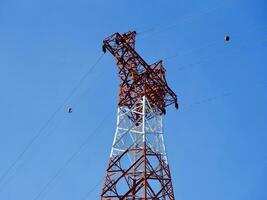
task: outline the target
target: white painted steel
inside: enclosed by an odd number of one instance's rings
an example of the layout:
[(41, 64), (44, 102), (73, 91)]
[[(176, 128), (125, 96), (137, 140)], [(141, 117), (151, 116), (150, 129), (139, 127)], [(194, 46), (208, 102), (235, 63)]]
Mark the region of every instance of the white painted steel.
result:
[[(139, 148), (143, 148), (143, 143), (146, 142), (147, 146), (153, 150), (153, 151), (162, 155), (163, 160), (167, 163), (167, 155), (165, 146), (164, 142), (163, 131), (163, 117), (157, 109), (151, 107), (150, 104), (145, 96), (144, 96), (135, 103), (132, 109), (130, 109), (123, 107), (118, 108), (117, 119), (117, 125), (115, 135), (112, 146), (110, 157), (115, 157), (120, 155), (128, 149)], [(128, 158), (131, 164), (140, 156), (132, 151), (128, 151)], [(137, 114), (139, 117), (138, 124), (136, 124), (128, 117)]]

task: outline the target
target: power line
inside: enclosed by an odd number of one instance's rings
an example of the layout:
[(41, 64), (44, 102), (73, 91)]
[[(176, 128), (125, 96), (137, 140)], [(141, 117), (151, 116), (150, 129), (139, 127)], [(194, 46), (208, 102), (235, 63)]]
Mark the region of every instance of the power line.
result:
[[(2, 175), (0, 178), (0, 183), (4, 182), (3, 181), (10, 172), (15, 166), (18, 162), (30, 148), (37, 139), (42, 135), (43, 131), (51, 122), (55, 117), (56, 115), (62, 108), (65, 104), (65, 103), (69, 101), (69, 100), (72, 96), (77, 90), (82, 83), (94, 68), (102, 58), (104, 54), (102, 54), (96, 62), (86, 73), (79, 81), (77, 85), (73, 89), (70, 93), (70, 94), (63, 102), (55, 111), (47, 121), (41, 128), (38, 132), (38, 134), (34, 136), (24, 149), (18, 156), (15, 160), (10, 166)], [(169, 59), (171, 59), (180, 55), (179, 53), (179, 55), (169, 56), (170, 57), (165, 57), (164, 60)], [(204, 47), (212, 45), (213, 43), (209, 44), (204, 46)]]
[[(221, 94), (216, 95), (207, 97), (201, 99), (185, 105), (186, 110), (196, 106), (199, 105), (210, 103), (215, 101), (216, 100), (229, 97), (234, 95), (238, 92), (245, 88), (241, 87), (235, 87), (237, 88), (232, 88), (230, 91), (221, 93)], [(253, 86), (261, 87), (265, 87), (267, 86), (263, 84), (265, 83), (261, 81), (255, 82)]]
[[(207, 97), (200, 100), (194, 102), (190, 104), (186, 105), (186, 110), (191, 108), (197, 105), (198, 105), (214, 102), (214, 101), (219, 99), (228, 97), (233, 95), (235, 90), (237, 90), (241, 88), (237, 88), (233, 91), (228, 92), (224, 92), (218, 95), (214, 96)], [(98, 186), (101, 184), (101, 180), (99, 181), (91, 188), (90, 189), (83, 200), (87, 200), (89, 196), (97, 187)], [(262, 85), (266, 85), (267, 83), (267, 82), (261, 81), (262, 82), (258, 82)]]
[[(40, 136), (42, 132), (52, 120), (55, 116), (62, 108), (65, 104), (71, 97), (76, 91), (81, 84), (86, 78), (98, 63), (102, 58), (104, 54), (102, 54), (97, 60), (96, 62), (86, 73), (80, 80), (76, 86), (77, 87), (74, 87), (70, 94), (63, 102), (58, 108), (52, 115), (42, 128), (41, 128), (39, 132), (28, 144), (25, 149), (21, 152), (17, 158), (12, 164), (1, 177), (0, 179), (0, 183), (1, 183), (11, 170), (17, 163), (25, 153), (30, 147)], [(165, 57), (164, 60), (171, 59), (175, 57), (180, 56), (180, 54), (176, 54), (178, 55), (168, 56), (170, 57)], [(204, 46), (205, 47), (210, 46), (214, 44), (214, 42)], [(203, 47), (201, 47), (197, 49), (201, 49)], [(181, 55), (185, 55), (187, 54), (183, 54)]]
[(103, 58), (104, 54), (101, 54), (101, 55), (96, 61), (86, 72), (81, 78), (78, 82), (76, 86), (73, 88), (69, 94), (60, 105), (52, 114), (50, 117), (40, 129), (37, 133), (30, 141), (26, 146), (19, 154), (9, 167), (5, 170), (5, 172), (1, 175), (0, 180), (0, 185), (10, 172), (17, 164), (22, 158), (25, 154), (35, 142), (36, 140), (40, 138), (43, 133), (43, 129), (44, 131), (45, 129), (55, 117), (56, 115), (64, 106), (70, 99), (72, 97), (79, 87), (87, 77), (100, 61)]
[[(164, 61), (176, 58), (177, 57), (182, 56), (189, 55), (197, 50), (201, 50), (201, 49), (209, 47), (214, 45), (218, 43), (221, 43), (219, 42), (214, 41), (210, 43), (199, 47), (194, 48), (189, 51), (185, 53), (177, 53), (170, 56), (164, 57), (162, 60)], [(263, 39), (252, 42), (251, 41), (248, 46), (247, 44), (245, 45), (240, 46), (242, 47), (246, 47), (251, 45), (252, 44), (258, 43), (265, 42), (267, 41), (267, 38), (263, 38)], [(226, 51), (225, 53), (227, 53)], [(209, 56), (208, 58), (210, 58)]]
[[(220, 5), (206, 9), (201, 10), (198, 14), (191, 15), (187, 16), (186, 15), (182, 17), (177, 21), (179, 22), (175, 22), (171, 24), (167, 25), (164, 27), (163, 27), (164, 25), (163, 24), (159, 24), (153, 27), (152, 27), (145, 29), (144, 30), (139, 32), (138, 34), (143, 36), (147, 34), (148, 33), (152, 33), (153, 34), (162, 32), (170, 29), (174, 27), (179, 25), (182, 22), (186, 22), (202, 15), (207, 14), (211, 12), (215, 11), (226, 6), (232, 5), (232, 3), (228, 2), (227, 2)], [(160, 27), (161, 27), (162, 25), (162, 28), (157, 28)], [(150, 35), (152, 34), (148, 34)]]
[(101, 180), (100, 180), (91, 188), (90, 189), (85, 196), (86, 197), (82, 199), (84, 200), (87, 200), (91, 193), (99, 186), (100, 186), (101, 182)]
[(69, 158), (59, 169), (49, 180), (41, 190), (35, 197), (34, 200), (36, 200), (40, 198), (48, 189), (51, 185), (61, 174), (69, 165), (83, 150), (86, 146), (88, 142), (92, 139), (92, 136), (96, 134), (98, 129), (103, 126), (104, 123), (112, 113), (113, 112), (111, 112), (107, 114), (100, 123), (95, 129), (86, 139), (79, 147)]
[[(139, 31), (137, 31), (138, 35), (142, 36), (140, 37), (144, 37), (147, 35), (153, 35), (158, 33), (163, 32), (177, 26), (182, 22), (187, 22), (193, 19), (202, 15), (207, 14), (211, 12), (215, 11), (226, 6), (229, 6), (233, 4), (232, 2), (227, 2), (227, 3), (206, 9), (204, 9), (199, 13), (195, 15), (184, 16), (179, 19), (178, 18), (178, 22), (174, 22), (171, 24), (166, 24), (165, 27), (163, 23), (155, 25), (155, 26)], [(266, 28), (267, 26), (267, 25), (265, 25), (258, 27), (254, 27), (254, 23), (253, 26), (253, 27), (248, 28), (248, 31), (246, 32), (252, 32), (250, 31), (256, 30), (260, 28)], [(151, 34), (148, 34), (149, 33)]]
[[(52, 127), (52, 130), (48, 131), (50, 132), (46, 134), (45, 137), (47, 137), (56, 131), (59, 126), (67, 117), (63, 117), (65, 118), (62, 118), (56, 122), (54, 127)], [(20, 165), (18, 165), (14, 173), (7, 177), (6, 181), (3, 182), (2, 187), (4, 187), (8, 182), (14, 178), (15, 174), (17, 171), (17, 169), (21, 168), (22, 166), (26, 161), (25, 159), (24, 162), (20, 163)], [(39, 146), (38, 144), (40, 144), (40, 140), (39, 143), (36, 144)]]
[(201, 50), (201, 49), (209, 47), (219, 42), (215, 41), (213, 41), (213, 42), (206, 44), (202, 46), (198, 47), (192, 49), (186, 53), (177, 53), (170, 56), (165, 57), (161, 60), (168, 60), (179, 56), (190, 55), (190, 53), (194, 52), (196, 50)]
[[(57, 172), (50, 180), (41, 191), (34, 200), (37, 200), (48, 188), (52, 183), (62, 172), (71, 162), (72, 161), (76, 158), (83, 149), (86, 144), (88, 139), (91, 139), (91, 134), (86, 141), (86, 142), (82, 144), (78, 150), (78, 151), (75, 152), (67, 161)], [(212, 97), (193, 103), (193, 105), (198, 104), (206, 103), (212, 101), (213, 101), (219, 97)], [(93, 188), (93, 189), (90, 190), (86, 196), (86, 200), (90, 194), (99, 184), (98, 182)], [(224, 97), (232, 95), (233, 94), (229, 92), (227, 93), (223, 93), (222, 96)], [(102, 123), (101, 124), (102, 126)]]

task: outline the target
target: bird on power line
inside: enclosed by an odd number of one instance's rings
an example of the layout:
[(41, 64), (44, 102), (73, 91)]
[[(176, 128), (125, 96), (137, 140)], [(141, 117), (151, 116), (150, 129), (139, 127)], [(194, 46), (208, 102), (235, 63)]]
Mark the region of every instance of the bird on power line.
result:
[(69, 112), (67, 113), (72, 113), (73, 110), (72, 107), (68, 107), (67, 111)]
[(230, 36), (226, 35), (224, 37), (224, 41), (228, 42), (230, 40)]

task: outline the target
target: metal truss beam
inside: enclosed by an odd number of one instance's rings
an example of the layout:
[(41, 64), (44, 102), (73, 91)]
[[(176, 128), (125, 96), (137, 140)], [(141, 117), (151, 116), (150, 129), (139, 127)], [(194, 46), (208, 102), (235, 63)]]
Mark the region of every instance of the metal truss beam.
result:
[(165, 108), (173, 103), (178, 109), (177, 96), (169, 87), (165, 77), (165, 70), (162, 64), (162, 61), (158, 61), (151, 65), (148, 65), (135, 50), (135, 40), (136, 32), (128, 32), (123, 34), (116, 33), (110, 36), (103, 41), (103, 52), (109, 51), (115, 57), (120, 81), (116, 130), (104, 181), (101, 194), (101, 200), (175, 200), (172, 184), (171, 177), (163, 135), (163, 117), (166, 112)]

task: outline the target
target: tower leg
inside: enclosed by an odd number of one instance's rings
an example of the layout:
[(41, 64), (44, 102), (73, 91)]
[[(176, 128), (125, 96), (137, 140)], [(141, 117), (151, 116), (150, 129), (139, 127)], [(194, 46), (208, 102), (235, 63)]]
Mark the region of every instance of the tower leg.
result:
[(158, 110), (152, 107), (146, 97), (144, 96), (139, 99), (131, 109), (124, 107), (119, 107), (117, 115), (117, 124), (115, 136), (113, 142), (106, 174), (103, 185), (101, 196), (101, 200), (113, 200), (117, 199), (134, 200), (149, 199), (158, 200), (174, 200), (174, 197), (170, 173), (163, 136), (163, 117)]

